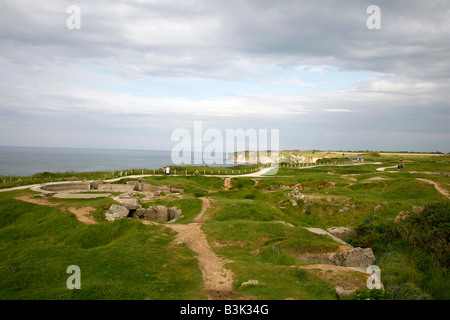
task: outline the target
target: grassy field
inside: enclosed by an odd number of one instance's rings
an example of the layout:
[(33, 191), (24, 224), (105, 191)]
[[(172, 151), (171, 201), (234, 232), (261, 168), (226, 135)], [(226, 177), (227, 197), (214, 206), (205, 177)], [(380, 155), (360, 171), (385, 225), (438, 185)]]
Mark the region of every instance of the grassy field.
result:
[[(146, 207), (159, 204), (182, 208), (184, 217), (176, 223), (189, 225), (202, 210), (202, 197), (212, 201), (202, 228), (213, 251), (227, 262), (226, 266), (235, 274), (233, 291), (250, 299), (339, 299), (331, 282), (303, 267), (317, 262), (302, 259), (306, 256), (318, 256), (337, 250), (339, 246), (329, 237), (308, 232), (304, 227), (328, 228), (341, 226), (355, 228), (355, 235), (348, 241), (354, 246), (371, 247), (376, 255), (387, 297), (391, 299), (449, 299), (449, 200), (432, 185), (417, 178), (432, 180), (445, 190), (450, 191), (450, 156), (444, 155), (371, 153), (363, 166), (319, 166), (314, 168), (282, 167), (274, 177), (236, 177), (231, 179), (231, 189), (223, 190), (224, 179), (220, 177), (204, 177), (202, 173), (192, 176), (153, 176), (144, 178), (148, 183), (185, 188), (182, 197), (168, 195), (156, 201), (141, 203)], [(110, 223), (105, 220), (104, 213), (114, 201), (110, 198), (88, 199), (51, 199), (52, 207), (17, 201), (15, 197), (35, 194), (28, 190), (0, 192), (0, 299), (206, 299), (201, 273), (196, 256), (185, 244), (174, 245), (176, 233), (161, 223), (149, 226), (132, 219), (125, 219)], [(18, 181), (4, 181), (2, 188), (51, 180), (85, 180), (104, 179), (108, 173), (45, 174)], [(68, 207), (87, 207), (95, 208), (91, 215), (98, 223), (85, 226), (67, 211)], [(82, 271), (82, 290), (67, 290), (68, 265), (78, 265)], [(427, 206), (424, 215), (399, 223), (393, 222), (401, 210), (412, 212), (413, 206)], [(376, 172), (376, 168), (396, 166), (403, 159), (404, 170), (399, 173), (395, 167)], [(259, 285), (240, 286), (250, 279), (259, 280)], [(257, 168), (241, 166), (234, 169), (243, 171)], [(313, 152), (315, 157), (333, 154)], [(193, 167), (178, 169), (195, 172)]]

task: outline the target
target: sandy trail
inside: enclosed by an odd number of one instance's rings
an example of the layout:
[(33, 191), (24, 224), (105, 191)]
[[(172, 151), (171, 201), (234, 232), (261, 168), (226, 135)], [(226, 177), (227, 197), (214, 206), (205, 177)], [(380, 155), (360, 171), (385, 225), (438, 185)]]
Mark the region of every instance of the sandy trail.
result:
[[(233, 272), (225, 267), (225, 261), (216, 255), (212, 250), (203, 231), (201, 229), (202, 222), (204, 221), (204, 215), (207, 209), (212, 205), (208, 198), (201, 198), (202, 202), (202, 209), (199, 215), (195, 218), (195, 222), (187, 225), (179, 224), (166, 224), (162, 226), (172, 229), (178, 233), (175, 241), (177, 244), (186, 243), (189, 249), (197, 253), (197, 257), (204, 282), (204, 290), (207, 292), (209, 300), (227, 300), (240, 298), (233, 293), (232, 285), (233, 283)], [(151, 225), (156, 223), (149, 221), (143, 221), (144, 224)]]
[(441, 187), (437, 182), (427, 179), (419, 178), (415, 178), (418, 180), (432, 184), (433, 184), (437, 191), (441, 193), (443, 195), (448, 198), (450, 198), (450, 195), (447, 189)]
[[(68, 207), (67, 210), (72, 213), (76, 216), (77, 220), (85, 224), (93, 224), (97, 223), (90, 215), (89, 217), (90, 212), (94, 211), (95, 209), (91, 207), (83, 207), (79, 208), (75, 207)], [(25, 202), (45, 206), (54, 207), (63, 205), (62, 203), (52, 202), (47, 199), (43, 198), (36, 198), (31, 195), (25, 195), (21, 196), (14, 198), (14, 199)]]
[(74, 207), (70, 207), (69, 206), (68, 211), (76, 215), (77, 220), (83, 223), (88, 225), (97, 223), (89, 214), (93, 211), (95, 211), (95, 208), (89, 207), (84, 207), (78, 208)]
[(386, 168), (387, 169), (392, 168), (397, 168), (397, 165), (394, 166), (386, 167), (377, 168), (376, 171), (380, 172), (384, 172)]
[(231, 180), (231, 178), (227, 177), (226, 179), (225, 177), (224, 184), (222, 187), (222, 189), (226, 190), (227, 191), (232, 187)]

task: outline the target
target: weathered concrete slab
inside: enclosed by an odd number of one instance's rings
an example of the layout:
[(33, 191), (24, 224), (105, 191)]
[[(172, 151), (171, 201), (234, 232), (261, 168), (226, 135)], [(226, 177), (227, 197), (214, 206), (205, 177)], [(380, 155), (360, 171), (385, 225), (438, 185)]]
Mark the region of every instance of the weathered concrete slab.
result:
[(92, 199), (105, 197), (109, 197), (112, 195), (109, 193), (92, 193), (88, 194), (72, 193), (63, 192), (61, 193), (57, 193), (53, 195), (54, 198), (67, 199)]
[(98, 186), (98, 190), (100, 191), (117, 192), (131, 192), (133, 191), (135, 187), (134, 185), (120, 184), (102, 184)]
[(40, 187), (41, 190), (55, 192), (62, 192), (66, 191), (67, 192), (88, 191), (90, 190), (90, 183), (86, 182), (59, 182), (57, 183), (49, 183), (44, 185)]

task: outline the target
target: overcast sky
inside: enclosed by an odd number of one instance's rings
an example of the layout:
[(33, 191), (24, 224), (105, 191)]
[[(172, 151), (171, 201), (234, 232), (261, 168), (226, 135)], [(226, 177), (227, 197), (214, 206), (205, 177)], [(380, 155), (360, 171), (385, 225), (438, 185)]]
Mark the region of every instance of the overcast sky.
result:
[[(118, 1), (96, 0), (3, 0), (0, 6), (0, 145), (171, 150), (171, 133), (181, 127), (193, 132), (194, 121), (203, 121), (203, 129), (280, 129), (280, 149), (450, 151), (450, 1), (415, 1), (347, 0), (343, 1), (235, 0), (126, 0)], [(381, 29), (369, 30), (367, 25), (369, 5), (378, 5), (381, 10)], [(81, 29), (69, 29), (67, 8), (72, 4), (80, 8)]]

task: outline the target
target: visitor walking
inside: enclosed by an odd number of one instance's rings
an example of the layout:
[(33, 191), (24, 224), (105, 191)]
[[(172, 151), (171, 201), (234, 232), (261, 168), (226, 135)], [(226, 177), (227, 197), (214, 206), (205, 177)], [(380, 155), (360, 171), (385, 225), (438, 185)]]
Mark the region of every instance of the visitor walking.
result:
[(161, 170), (163, 171), (163, 175), (167, 174), (166, 173), (166, 168), (165, 167)]
[(166, 167), (166, 174), (169, 175), (170, 175), (170, 168), (168, 167)]

